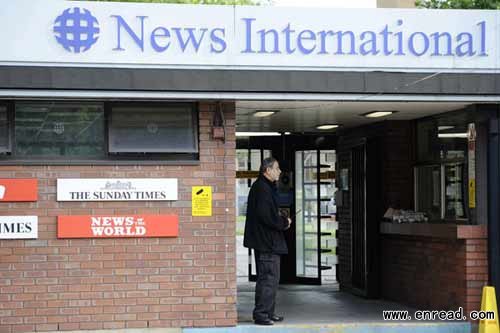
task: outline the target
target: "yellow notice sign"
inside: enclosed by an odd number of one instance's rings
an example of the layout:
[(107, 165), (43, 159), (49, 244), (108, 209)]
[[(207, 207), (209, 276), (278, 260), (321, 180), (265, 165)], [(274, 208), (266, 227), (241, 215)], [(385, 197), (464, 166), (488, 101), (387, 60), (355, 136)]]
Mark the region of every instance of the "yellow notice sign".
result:
[(192, 216), (212, 216), (212, 190), (211, 186), (192, 186)]
[(475, 197), (476, 193), (475, 189), (476, 189), (475, 183), (475, 179), (470, 179), (468, 188), (469, 190), (469, 208), (475, 208), (476, 206), (476, 199)]

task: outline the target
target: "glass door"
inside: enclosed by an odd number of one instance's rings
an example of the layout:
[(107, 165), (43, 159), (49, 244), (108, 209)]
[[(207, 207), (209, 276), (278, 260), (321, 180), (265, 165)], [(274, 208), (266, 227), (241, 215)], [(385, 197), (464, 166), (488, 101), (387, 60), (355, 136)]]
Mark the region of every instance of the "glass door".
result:
[(320, 252), (321, 264), (320, 268), (322, 284), (332, 283), (336, 283), (336, 266), (337, 262), (336, 249), (337, 245), (336, 234), (338, 227), (338, 223), (336, 220), (336, 209), (335, 194), (337, 190), (335, 179), (335, 167), (336, 155), (334, 150), (319, 152), (319, 162), (320, 171), (319, 175), (320, 191)]
[(318, 154), (315, 149), (310, 151), (297, 151), (295, 154), (295, 169), (296, 173), (295, 180), (296, 187), (295, 194), (296, 220), (296, 274), (299, 282), (320, 283), (320, 250), (319, 252), (320, 237), (318, 233), (319, 229), (318, 206), (319, 199), (318, 194)]
[(298, 282), (317, 284), (336, 282), (335, 274), (336, 256), (336, 241), (335, 236), (337, 227), (335, 218), (336, 210), (334, 197), (336, 189), (335, 184), (335, 151), (306, 150), (295, 152), (295, 181), (296, 187), (295, 192), (296, 222), (296, 273)]

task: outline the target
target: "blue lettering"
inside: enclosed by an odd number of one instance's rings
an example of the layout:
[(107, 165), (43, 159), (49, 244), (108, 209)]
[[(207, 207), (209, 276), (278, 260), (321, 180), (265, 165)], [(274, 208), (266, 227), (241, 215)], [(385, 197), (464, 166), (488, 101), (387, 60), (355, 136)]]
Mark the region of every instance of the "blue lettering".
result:
[[(364, 31), (360, 36), (361, 40), (365, 40), (365, 36), (369, 36), (370, 38), (363, 42), (360, 46), (360, 54), (363, 55), (371, 54), (374, 55), (378, 54), (379, 52), (376, 45), (376, 36), (375, 32), (371, 31)], [(364, 47), (369, 46), (369, 49)]]
[(320, 37), (321, 45), (320, 52), (319, 50), (318, 54), (326, 54), (328, 53), (326, 49), (326, 37), (329, 36), (334, 36), (335, 34), (333, 31), (329, 30), (327, 31), (319, 31), (318, 33)]
[[(202, 31), (201, 35), (198, 40), (196, 38), (194, 34), (194, 31), (198, 29), (194, 28), (185, 28), (183, 29), (175, 27), (171, 29), (174, 30), (177, 36), (181, 50), (184, 52), (189, 44), (192, 44), (196, 52), (198, 52), (201, 43), (204, 37), (205, 33), (208, 29), (204, 28), (199, 29)], [(187, 31), (189, 36), (188, 36), (186, 40), (184, 40), (182, 35), (181, 30), (183, 30)]]
[(121, 27), (123, 27), (126, 31), (132, 38), (135, 43), (139, 46), (142, 51), (144, 51), (144, 20), (148, 16), (137, 16), (141, 22), (141, 33), (140, 31), (141, 36), (139, 37), (126, 22), (121, 16), (117, 15), (110, 16), (116, 18), (117, 22), (117, 40), (118, 46), (112, 50), (124, 51), (124, 50), (121, 46)]
[[(216, 28), (211, 31), (210, 37), (212, 41), (210, 49), (212, 53), (221, 53), (225, 51), (227, 47), (227, 45), (225, 39), (225, 29), (221, 28)], [(220, 48), (216, 48), (214, 44), (219, 44)], [(217, 36), (217, 32), (221, 32), (221, 36)]]
[(299, 33), (297, 40), (297, 46), (301, 53), (305, 54), (309, 54), (313, 52), (315, 50), (316, 46), (315, 44), (310, 46), (311, 47), (307, 48), (303, 45), (303, 41), (314, 41), (316, 40), (316, 36), (313, 31), (309, 30), (304, 30)]
[[(398, 32), (394, 34), (397, 38), (398, 49), (395, 55), (405, 55), (405, 53), (403, 51), (403, 39), (402, 32)], [(399, 26), (403, 25), (403, 19), (402, 21), (401, 19), (397, 21), (397, 25)]]
[(295, 52), (295, 48), (292, 48), (291, 45), (291, 37), (290, 35), (296, 31), (290, 28), (290, 23), (288, 23), (285, 29), (284, 28), (282, 32), (285, 34), (285, 45), (287, 54), (290, 54)]
[(167, 41), (166, 45), (160, 46), (157, 41), (157, 38), (170, 38), (170, 33), (167, 29), (162, 27), (158, 27), (152, 31), (150, 39), (151, 40), (151, 44), (154, 50), (158, 52), (162, 52), (168, 49), (171, 43)]
[[(451, 34), (446, 32), (442, 33), (437, 32), (430, 35), (430, 36), (434, 38), (434, 52), (430, 55), (434, 56), (451, 55), (452, 55), (452, 47), (451, 42), (452, 44), (452, 38)], [(443, 54), (440, 52), (440, 38), (442, 37), (446, 37), (446, 52), (447, 53)]]
[[(426, 34), (422, 32), (416, 32), (411, 34), (409, 39), (408, 42), (408, 46), (410, 53), (412, 53), (417, 56), (420, 56), (427, 52), (427, 51), (429, 47), (429, 40)], [(421, 52), (417, 52), (415, 48), (415, 37), (418, 37), (416, 36), (421, 36), (423, 41), (423, 45), (424, 45), (423, 49)]]
[(486, 52), (486, 23), (485, 21), (481, 21), (476, 25), (480, 26), (481, 32), (481, 41), (480, 45), (481, 45), (480, 49), (481, 49), (479, 54), (477, 55), (482, 56), (488, 56), (488, 54)]
[(338, 36), (338, 48), (336, 53), (334, 54), (345, 54), (343, 50), (343, 37), (346, 36), (350, 36), (350, 52), (346, 54), (355, 55), (357, 54), (355, 48), (355, 36), (353, 32), (351, 31), (346, 31), (344, 32), (340, 31), (336, 33)]
[[(473, 38), (472, 34), (465, 32), (464, 32), (457, 35), (457, 42), (460, 42), (463, 38), (467, 39), (463, 42), (457, 45), (456, 50), (455, 52), (457, 56), (461, 57), (466, 55), (471, 56), (475, 55), (475, 53), (473, 50)], [(466, 50), (461, 49), (465, 46)]]
[(393, 51), (389, 49), (388, 43), (389, 35), (393, 33), (388, 30), (388, 25), (385, 25), (385, 28), (379, 33), (382, 35), (383, 39), (383, 51), (384, 55), (388, 55), (392, 54)]
[(251, 40), (252, 42), (252, 36), (251, 31), (252, 33), (252, 26), (251, 28), (252, 22), (256, 20), (253, 18), (244, 18), (241, 20), (245, 21), (245, 28), (246, 48), (240, 53), (254, 53), (256, 52), (252, 50)]
[[(260, 34), (261, 46), (259, 54), (260, 53), (281, 53), (279, 49), (279, 38), (278, 33), (276, 30), (272, 29), (265, 31), (267, 30), (261, 29), (263, 30), (256, 31)], [(274, 46), (273, 51), (269, 52), (267, 51), (266, 47), (267, 41), (266, 36), (267, 36), (269, 35), (273, 36)]]

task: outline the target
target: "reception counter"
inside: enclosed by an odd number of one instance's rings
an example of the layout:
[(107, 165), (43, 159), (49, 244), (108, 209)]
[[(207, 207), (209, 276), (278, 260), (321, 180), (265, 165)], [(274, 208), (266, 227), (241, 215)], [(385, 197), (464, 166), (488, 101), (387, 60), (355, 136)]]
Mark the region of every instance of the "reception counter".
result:
[(382, 222), (380, 225), (380, 233), (383, 234), (398, 235), (415, 236), (439, 238), (454, 239), (481, 239), (487, 237), (487, 229), (485, 225), (462, 225), (454, 223), (400, 223)]
[(380, 233), (379, 237), (381, 253), (381, 289), (383, 298), (388, 299), (420, 309), (457, 309), (460, 305), (465, 311), (480, 310), (481, 290), (488, 280), (487, 235), (487, 225), (460, 225), (449, 223), (390, 223), (382, 222), (379, 228)]

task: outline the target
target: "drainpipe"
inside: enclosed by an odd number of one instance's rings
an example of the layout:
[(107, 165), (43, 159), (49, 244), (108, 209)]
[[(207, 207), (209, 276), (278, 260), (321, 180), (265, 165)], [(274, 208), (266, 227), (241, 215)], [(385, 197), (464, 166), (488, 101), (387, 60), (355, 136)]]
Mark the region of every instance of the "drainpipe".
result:
[(489, 127), (488, 148), (488, 254), (490, 285), (494, 286), (496, 290), (497, 300), (498, 305), (500, 290), (500, 203), (500, 126), (500, 119), (497, 113), (497, 117), (490, 119)]

